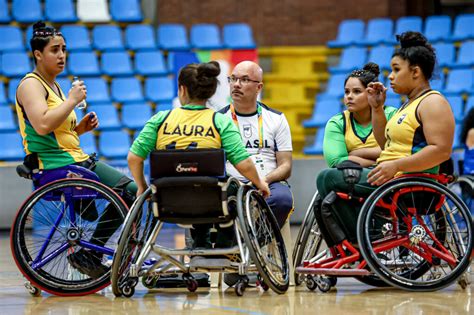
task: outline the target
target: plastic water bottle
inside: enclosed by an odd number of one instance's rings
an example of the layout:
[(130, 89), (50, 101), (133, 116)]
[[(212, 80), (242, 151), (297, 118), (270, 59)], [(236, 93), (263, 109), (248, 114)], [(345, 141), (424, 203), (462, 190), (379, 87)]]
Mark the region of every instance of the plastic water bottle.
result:
[[(76, 108), (79, 109), (85, 109), (87, 106), (87, 104), (85, 100), (82, 101), (76, 105)], [(72, 78), (74, 79), (73, 80), (72, 84), (73, 88), (77, 83), (78, 85), (79, 80), (80, 79), (76, 76)]]

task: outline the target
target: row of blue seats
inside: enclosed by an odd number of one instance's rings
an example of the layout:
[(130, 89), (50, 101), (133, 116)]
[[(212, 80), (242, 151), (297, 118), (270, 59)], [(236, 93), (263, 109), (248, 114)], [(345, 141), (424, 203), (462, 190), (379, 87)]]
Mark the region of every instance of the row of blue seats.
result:
[[(47, 20), (54, 23), (60, 23), (77, 22), (78, 18), (76, 13), (75, 0), (44, 0), (44, 6), (41, 0), (11, 0), (11, 7), (10, 9), (7, 0), (0, 0), (0, 23), (8, 23), (13, 20), (20, 23), (33, 23), (40, 20)], [(118, 22), (141, 22), (143, 18), (141, 7), (141, 1), (137, 0), (110, 0), (109, 7), (110, 13), (113, 19)]]
[[(196, 24), (191, 27), (189, 41), (186, 27), (182, 24), (160, 24), (155, 31), (154, 27), (148, 24), (129, 24), (123, 31), (118, 25), (94, 25), (90, 35), (88, 27), (82, 25), (63, 25), (60, 30), (66, 39), (67, 49), (71, 51), (89, 51), (93, 49), (104, 51), (129, 49), (134, 50), (155, 50), (159, 48), (166, 50), (188, 50), (192, 48), (204, 50), (225, 49), (252, 49), (256, 47), (252, 31), (249, 25), (244, 23), (231, 23), (223, 26), (222, 36), (219, 27), (215, 24)], [(0, 44), (0, 51), (21, 51), (29, 49), (29, 42), (32, 36), (32, 26), (27, 28), (24, 37), (22, 30), (16, 26), (0, 26), (0, 36), (4, 39)]]
[[(377, 63), (382, 70), (390, 70), (390, 66), (391, 58), (395, 50), (395, 46), (387, 46), (383, 45), (371, 48), (369, 52), (366, 47), (351, 47), (343, 49), (340, 58), (338, 66), (329, 68), (330, 73), (346, 73), (362, 67), (367, 61), (371, 61)], [(474, 41), (465, 41), (460, 44), (459, 50), (456, 54), (456, 48), (454, 44), (450, 43), (442, 43), (434, 44), (433, 46), (436, 52), (438, 67), (459, 68), (474, 67)]]
[[(88, 77), (83, 79), (87, 87), (87, 102), (92, 104), (97, 103), (105, 103), (109, 102), (126, 103), (141, 102), (148, 101), (160, 104), (162, 103), (167, 104), (171, 102), (176, 95), (176, 83), (174, 78), (164, 77), (149, 77), (145, 79), (143, 83), (135, 77), (131, 77), (115, 78), (111, 80), (110, 87), (105, 79), (98, 77)], [(15, 95), (18, 84), (21, 79), (10, 79), (6, 93), (4, 84), (0, 82), (0, 105), (15, 104)], [(60, 85), (66, 96), (70, 88), (70, 81), (66, 78), (61, 78), (57, 80)]]
[(362, 20), (358, 19), (344, 20), (339, 25), (337, 38), (327, 43), (329, 47), (345, 47), (353, 45), (364, 46), (372, 46), (382, 44), (396, 44), (396, 35), (408, 31), (415, 31), (422, 32), (430, 42), (446, 41), (447, 42), (474, 39), (474, 14), (459, 14), (454, 21), (454, 29), (451, 17), (446, 15), (432, 16), (427, 17), (424, 24), (422, 18), (417, 16), (401, 17), (394, 23), (390, 18), (375, 18), (368, 21), (367, 28)]
[[(147, 121), (153, 114), (152, 106), (144, 102), (138, 102), (134, 103), (131, 103), (121, 108), (120, 112), (110, 103), (103, 103), (87, 106), (87, 112), (95, 112), (99, 118), (100, 124), (98, 130), (115, 130), (125, 128), (133, 130), (141, 130)], [(10, 132), (18, 130), (17, 120), (12, 109), (7, 106), (0, 106), (0, 133), (6, 132)], [(156, 110), (166, 110), (172, 108), (172, 103), (167, 103), (156, 106)], [(77, 110), (75, 111), (79, 122), (84, 115), (84, 111)]]
[[(306, 128), (324, 127), (329, 119), (338, 113), (342, 112), (345, 109), (339, 98), (329, 98), (327, 99), (315, 102), (313, 113), (311, 118), (303, 122), (303, 126)], [(467, 98), (466, 103), (463, 96), (457, 95), (447, 96), (447, 99), (451, 106), (456, 122), (460, 123), (471, 109), (474, 108), (474, 94)], [(397, 95), (395, 96), (388, 96), (385, 103), (386, 105), (398, 108), (402, 105), (402, 98)]]
[[(98, 137), (98, 141), (96, 141), (95, 136), (90, 132), (80, 136), (81, 146), (84, 151), (89, 154), (95, 152), (99, 153), (99, 157), (103, 157), (107, 159), (125, 159), (127, 155), (133, 139), (127, 130), (113, 130), (109, 131), (102, 131)], [(2, 150), (0, 150), (0, 161), (18, 161), (23, 160), (25, 154), (23, 150), (21, 137), (18, 132), (10, 132), (6, 133), (0, 133), (0, 143), (2, 143)], [(135, 137), (139, 132), (135, 132)]]
[[(128, 52), (124, 51), (118, 52), (105, 52), (101, 54), (99, 63), (99, 58), (95, 52), (71, 52), (68, 56), (67, 67), (60, 76), (72, 75), (75, 76), (91, 76), (106, 75), (114, 77), (121, 76), (130, 76), (135, 74), (145, 76), (160, 76), (170, 74), (169, 68), (174, 66), (166, 64), (162, 51), (155, 51), (137, 52), (132, 59)], [(9, 52), (0, 55), (0, 74), (10, 78), (19, 77), (32, 70), (33, 61), (26, 52)]]

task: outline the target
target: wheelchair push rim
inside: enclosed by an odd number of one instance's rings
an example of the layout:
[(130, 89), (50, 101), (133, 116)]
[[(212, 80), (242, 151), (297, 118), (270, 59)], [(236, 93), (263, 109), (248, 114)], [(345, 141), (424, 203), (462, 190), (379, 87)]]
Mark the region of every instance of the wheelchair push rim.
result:
[(413, 181), (401, 179), (384, 185), (379, 188), (367, 199), (362, 208), (358, 222), (357, 236), (362, 254), (370, 267), (379, 277), (392, 286), (411, 291), (432, 291), (441, 289), (451, 284), (466, 271), (469, 266), (473, 247), (472, 220), (464, 204), (457, 196), (444, 186), (432, 181), (420, 179)]
[(50, 183), (33, 192), (25, 201), (18, 211), (12, 227), (10, 237), (12, 254), (19, 270), (34, 286), (52, 294), (62, 296), (75, 296), (93, 293), (109, 285), (110, 281), (110, 268), (102, 274), (94, 278), (81, 273), (71, 266), (67, 256), (83, 248), (93, 249), (104, 254), (103, 256), (112, 255), (114, 251), (114, 244), (118, 235), (117, 230), (103, 247), (95, 244), (91, 240), (94, 231), (101, 216), (114, 209), (119, 215), (117, 224), (121, 224), (127, 212), (127, 207), (121, 198), (110, 188), (98, 182), (86, 179), (62, 179)]

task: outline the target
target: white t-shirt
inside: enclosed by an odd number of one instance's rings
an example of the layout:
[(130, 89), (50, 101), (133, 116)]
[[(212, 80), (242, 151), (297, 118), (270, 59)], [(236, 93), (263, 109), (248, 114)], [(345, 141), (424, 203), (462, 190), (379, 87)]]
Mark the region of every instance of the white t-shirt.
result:
[[(253, 159), (260, 176), (264, 176), (274, 170), (277, 166), (275, 152), (280, 151), (292, 151), (292, 144), (290, 128), (286, 118), (284, 114), (267, 106), (264, 103), (256, 102), (261, 108), (263, 131), (263, 147), (259, 148), (260, 143), (259, 136), (258, 113), (248, 114), (239, 114), (236, 110), (236, 117), (238, 121), (238, 126), (242, 137), (243, 143), (247, 150)], [(226, 166), (228, 175), (233, 176), (242, 181), (249, 181), (239, 173), (231, 163), (227, 162)], [(218, 111), (232, 118), (232, 113), (229, 105)]]

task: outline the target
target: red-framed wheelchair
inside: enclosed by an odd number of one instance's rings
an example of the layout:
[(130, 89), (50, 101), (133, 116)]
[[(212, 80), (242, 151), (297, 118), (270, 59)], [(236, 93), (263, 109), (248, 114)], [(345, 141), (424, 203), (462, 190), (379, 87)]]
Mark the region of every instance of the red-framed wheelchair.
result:
[(367, 284), (375, 286), (392, 286), (411, 291), (432, 291), (441, 289), (457, 281), (463, 289), (469, 284), (466, 272), (473, 256), (473, 222), (470, 212), (461, 199), (446, 186), (452, 177), (444, 175), (411, 174), (399, 177), (386, 183), (378, 188), (366, 199), (340, 192), (335, 193), (337, 197), (348, 202), (358, 202), (362, 204), (358, 217), (355, 242), (346, 240), (326, 248), (314, 211), (321, 203), (316, 192), (311, 203), (297, 239), (293, 256), (296, 273), (296, 284), (306, 283), (307, 287), (312, 290), (318, 288), (325, 293), (337, 284), (337, 277), (354, 277)]

